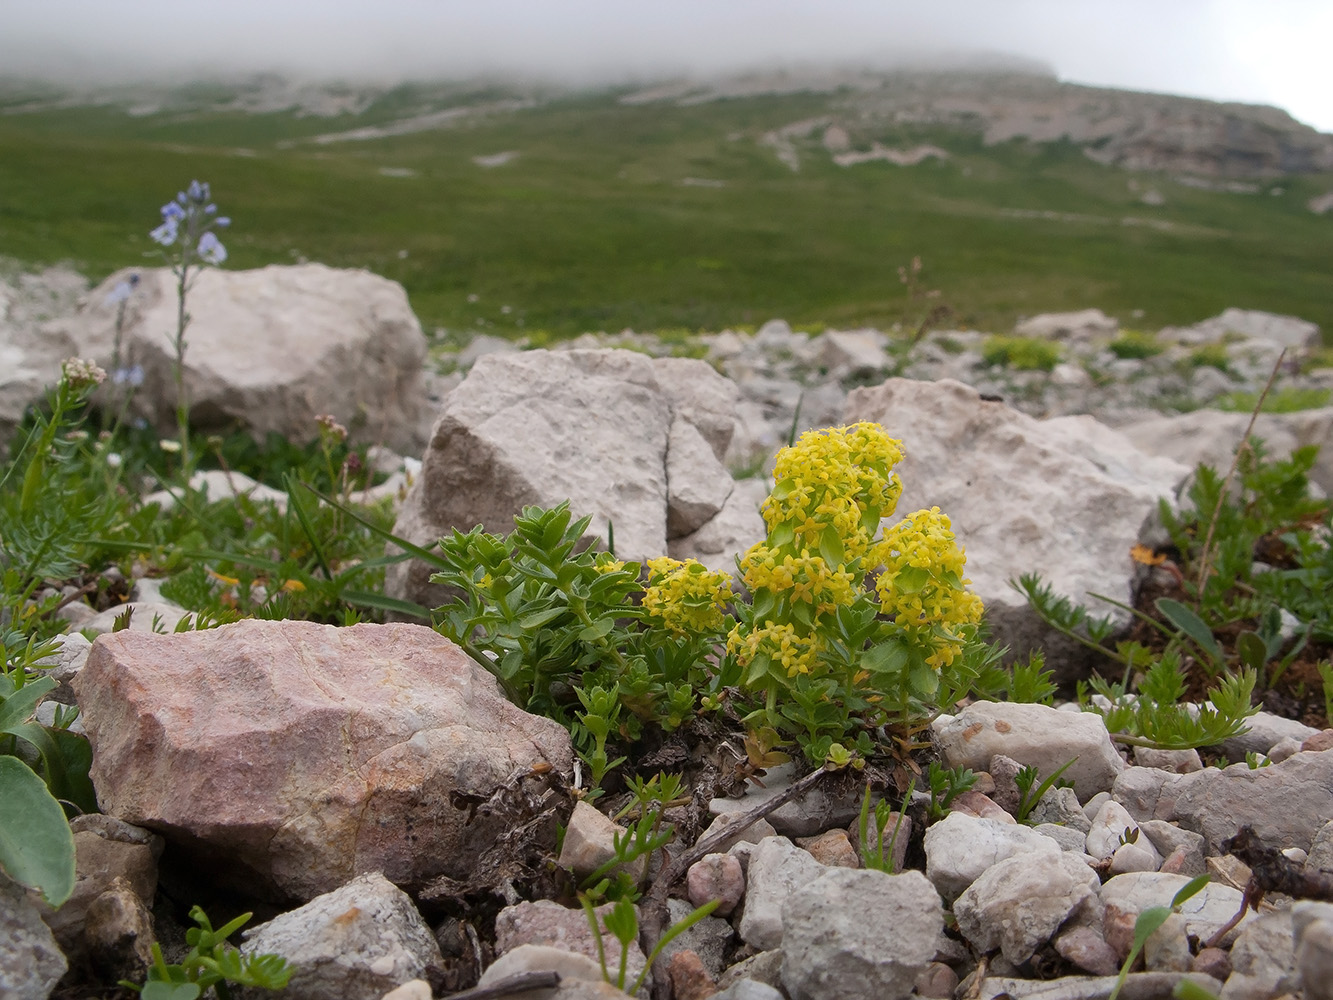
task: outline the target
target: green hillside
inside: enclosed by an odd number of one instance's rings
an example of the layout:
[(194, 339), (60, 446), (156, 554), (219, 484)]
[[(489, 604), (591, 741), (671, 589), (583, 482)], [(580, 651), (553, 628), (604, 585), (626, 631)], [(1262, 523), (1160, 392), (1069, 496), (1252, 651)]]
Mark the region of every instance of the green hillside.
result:
[[(71, 261), (95, 279), (123, 266), (155, 262), (147, 233), (158, 221), (158, 206), (194, 177), (209, 181), (223, 212), (233, 218), (228, 266), (244, 268), (303, 260), (370, 269), (403, 283), (426, 329), (569, 335), (588, 329), (723, 328), (783, 316), (795, 325), (878, 326), (916, 322), (927, 307), (910, 302), (897, 270), (918, 255), (924, 260), (923, 283), (955, 309), (954, 325), (1004, 329), (1022, 314), (1097, 306), (1135, 328), (1193, 322), (1234, 306), (1301, 315), (1333, 334), (1333, 215), (1315, 216), (1304, 204), (1333, 186), (1333, 174), (1267, 181), (1256, 194), (1223, 193), (1096, 164), (1069, 143), (982, 145), (979, 135), (936, 127), (889, 126), (875, 135), (884, 145), (935, 144), (951, 155), (906, 168), (879, 161), (839, 168), (814, 136), (794, 141), (801, 167), (794, 173), (760, 139), (767, 132), (826, 111), (828, 95), (767, 96), (679, 106), (667, 102), (623, 105), (614, 91), (549, 97), (529, 107), (461, 117), (446, 127), (361, 141), (314, 143), (312, 136), (390, 123), (439, 98), (407, 87), (389, 92), (359, 114), (328, 118), (171, 109), (133, 116), (116, 107), (77, 107), (18, 113), (0, 104), (0, 254), (33, 264)], [(445, 105), (476, 105), (505, 99), (503, 92), (458, 90)], [(485, 167), (473, 159), (515, 152), (503, 165)], [(1166, 198), (1160, 207), (1140, 202), (1149, 186)]]

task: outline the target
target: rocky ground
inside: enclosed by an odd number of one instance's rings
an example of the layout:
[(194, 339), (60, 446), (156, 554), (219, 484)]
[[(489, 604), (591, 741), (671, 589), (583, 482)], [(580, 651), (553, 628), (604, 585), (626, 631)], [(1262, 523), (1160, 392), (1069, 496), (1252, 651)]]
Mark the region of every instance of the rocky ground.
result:
[[(217, 630), (153, 636), (144, 614), (130, 630), (64, 644), (56, 698), (80, 704), (103, 814), (75, 820), (80, 880), (75, 898), (53, 915), (9, 885), (0, 895), (0, 992), (18, 997), (102, 997), (116, 977), (140, 978), (154, 935), (179, 955), (185, 908), (200, 902), (217, 923), (246, 907), (257, 912), (243, 950), (281, 952), (298, 967), (288, 997), (417, 1000), (494, 986), (485, 996), (622, 996), (601, 981), (597, 943), (572, 894), (611, 853), (616, 793), (592, 807), (575, 795), (575, 758), (564, 728), (513, 708), (484, 669), (425, 626), (243, 621)], [(689, 791), (666, 812), (679, 836), (646, 866), (631, 980), (663, 927), (709, 899), (719, 908), (676, 939), (652, 967), (653, 995), (679, 998), (1106, 997), (1133, 944), (1136, 915), (1164, 905), (1196, 874), (1213, 877), (1149, 938), (1121, 996), (1164, 997), (1185, 977), (1226, 998), (1333, 995), (1333, 738), (1328, 731), (1262, 712), (1246, 734), (1206, 753), (1127, 751), (1094, 715), (1037, 705), (974, 703), (935, 720), (932, 753), (946, 766), (971, 768), (979, 778), (941, 820), (920, 790), (905, 805), (894, 874), (863, 868), (858, 822), (865, 775), (773, 768), (761, 773), (714, 730), (639, 748), (639, 772), (684, 771)], [(904, 505), (946, 505), (968, 550), (974, 585), (1015, 651), (1046, 641), (1006, 581), (1039, 568), (1065, 593), (1131, 593), (1143, 580), (1126, 549), (1149, 536), (1158, 497), (1172, 498), (1196, 459), (1227, 456), (1249, 417), (1199, 408), (1229, 392), (1260, 392), (1286, 347), (1278, 390), (1319, 391), (1333, 385), (1309, 323), (1239, 311), (1156, 337), (1160, 352), (1132, 359), (1111, 348), (1127, 336), (1099, 313), (1037, 318), (1016, 333), (1055, 351), (1048, 371), (1001, 363), (988, 334), (935, 332), (913, 342), (876, 331), (793, 332), (784, 324), (688, 339), (622, 334), (529, 353), (478, 338), (449, 358), (433, 357), (393, 289), (365, 283), (421, 377), (346, 402), (371, 435), (384, 415), (423, 446), (398, 531), (435, 536), (449, 522), (503, 529), (515, 503), (572, 498), (614, 531), (625, 556), (688, 554), (723, 564), (757, 537), (765, 464), (796, 428), (875, 419), (905, 439)], [(75, 348), (105, 346), (110, 316), (99, 289), (77, 315), (57, 314), (39, 329)], [(1277, 450), (1330, 441), (1333, 408), (1272, 416), (1260, 428)], [(1016, 775), (1025, 766), (1047, 775), (1072, 759), (1069, 788), (1052, 788), (1026, 816)], [(320, 320), (350, 347), (378, 332), (358, 303)], [(273, 362), (270, 394), (314, 379), (306, 358)], [(900, 808), (909, 772), (873, 770), (874, 793)], [(225, 381), (227, 353), (211, 364), (209, 326), (201, 317), (191, 357)], [(307, 271), (293, 287), (344, 286), (356, 276)], [(330, 385), (351, 380), (332, 351), (316, 371)], [(525, 992), (512, 977), (556, 971), (560, 982)], [(215, 394), (241, 415), (258, 407), (219, 385)], [(29, 359), (34, 337), (14, 337), (1, 349)], [(410, 573), (389, 584), (398, 596), (419, 597)], [(293, 437), (310, 422), (299, 406), (290, 417)], [(1333, 491), (1327, 455), (1313, 479)], [(606, 963), (617, 966), (619, 947), (604, 933)], [(1081, 670), (1049, 645), (1052, 667)], [(280, 342), (277, 313), (261, 320)]]

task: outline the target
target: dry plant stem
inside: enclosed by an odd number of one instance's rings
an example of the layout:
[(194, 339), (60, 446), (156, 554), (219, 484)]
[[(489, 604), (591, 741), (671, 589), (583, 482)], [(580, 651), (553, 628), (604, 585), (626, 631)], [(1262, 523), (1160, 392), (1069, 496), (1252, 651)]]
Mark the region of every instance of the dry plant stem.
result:
[(450, 1000), (491, 1000), (545, 988), (552, 988), (559, 985), (562, 977), (555, 971), (532, 971), (511, 976), (485, 987), (478, 987), (450, 995)]
[(1250, 418), (1240, 442), (1237, 447), (1230, 467), (1220, 490), (1217, 502), (1210, 518), (1200, 557), (1200, 566), (1197, 584), (1197, 595), (1201, 601), (1209, 572), (1209, 563), (1214, 532), (1221, 509), (1237, 471), (1242, 453), (1248, 449), (1250, 437), (1264, 402), (1276, 379), (1286, 352), (1283, 347), (1251, 413)]

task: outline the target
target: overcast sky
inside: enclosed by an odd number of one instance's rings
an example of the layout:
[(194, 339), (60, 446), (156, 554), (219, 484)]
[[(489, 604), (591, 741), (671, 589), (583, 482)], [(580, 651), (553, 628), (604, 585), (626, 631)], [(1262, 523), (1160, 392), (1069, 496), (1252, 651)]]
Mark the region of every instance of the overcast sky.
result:
[(590, 82), (652, 79), (685, 73), (705, 75), (764, 66), (844, 62), (872, 64), (939, 51), (1005, 53), (1043, 61), (1068, 81), (1278, 105), (1308, 124), (1333, 133), (1333, 0), (735, 0), (229, 0), (201, 4), (186, 0), (0, 0), (0, 73), (91, 79), (283, 70), (296, 75), (350, 79), (455, 78), (490, 72)]

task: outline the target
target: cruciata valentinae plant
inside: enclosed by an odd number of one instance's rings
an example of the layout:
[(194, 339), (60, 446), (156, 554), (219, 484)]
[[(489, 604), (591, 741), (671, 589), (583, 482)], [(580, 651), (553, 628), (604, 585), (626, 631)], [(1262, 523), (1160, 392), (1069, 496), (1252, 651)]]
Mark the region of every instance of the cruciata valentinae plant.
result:
[(219, 266), (226, 260), (227, 252), (215, 231), (230, 225), (230, 218), (217, 215), (217, 206), (212, 202), (209, 184), (192, 180), (188, 188), (161, 208), (162, 223), (150, 232), (150, 237), (163, 248), (161, 252), (176, 279), (177, 295), (177, 324), (172, 340), (174, 351), (174, 377), (176, 385), (176, 413), (182, 468), (190, 469), (190, 457), (188, 431), (189, 404), (184, 374), (184, 358), (187, 346), (185, 334), (191, 319), (186, 307), (187, 294), (201, 270), (209, 266)]
[(433, 581), (455, 587), (459, 598), (439, 609), (439, 628), (492, 671), (515, 703), (569, 723), (597, 782), (615, 766), (605, 750), (608, 738), (637, 739), (645, 722), (673, 730), (696, 712), (735, 707), (749, 730), (773, 732), (801, 747), (811, 762), (842, 766), (873, 751), (872, 732), (885, 726), (906, 750), (937, 709), (975, 690), (999, 687), (998, 652), (977, 637), (982, 603), (965, 589), (964, 557), (946, 516), (936, 507), (912, 513), (882, 533), (879, 523), (893, 513), (902, 487), (892, 467), (902, 458), (901, 445), (876, 424), (863, 423), (809, 433), (778, 454), (774, 489), (764, 508), (768, 536), (739, 559), (739, 581), (691, 560), (653, 559), (644, 568), (580, 546), (592, 519), (572, 520), (567, 503), (548, 511), (526, 507), (508, 538), (487, 534), (480, 527), (442, 539)]
[(811, 761), (845, 764), (871, 751), (870, 731), (888, 726), (906, 747), (940, 704), (949, 704), (973, 690), (992, 667), (997, 653), (977, 637), (983, 605), (965, 587), (963, 554), (947, 516), (936, 507), (915, 511), (881, 533), (880, 522), (894, 513), (902, 487), (894, 466), (903, 458), (902, 445), (874, 423), (807, 432), (777, 456), (774, 488), (763, 510), (769, 534), (739, 560), (740, 576), (750, 600), (736, 602), (737, 625), (729, 632), (722, 677), (759, 702), (745, 717), (747, 726), (770, 726), (796, 740)]

